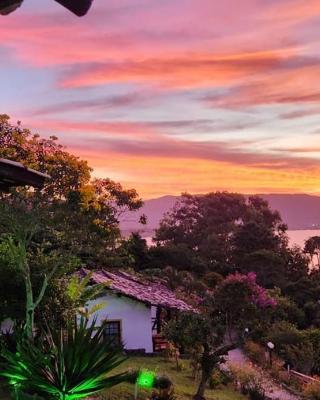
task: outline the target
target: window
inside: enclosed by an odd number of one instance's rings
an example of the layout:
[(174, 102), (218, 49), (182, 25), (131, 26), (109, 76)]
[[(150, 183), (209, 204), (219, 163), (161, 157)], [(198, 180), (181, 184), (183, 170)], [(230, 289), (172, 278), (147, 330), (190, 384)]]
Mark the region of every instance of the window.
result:
[(113, 344), (117, 345), (121, 344), (121, 325), (120, 321), (108, 321), (105, 323), (104, 334), (104, 338), (111, 341)]

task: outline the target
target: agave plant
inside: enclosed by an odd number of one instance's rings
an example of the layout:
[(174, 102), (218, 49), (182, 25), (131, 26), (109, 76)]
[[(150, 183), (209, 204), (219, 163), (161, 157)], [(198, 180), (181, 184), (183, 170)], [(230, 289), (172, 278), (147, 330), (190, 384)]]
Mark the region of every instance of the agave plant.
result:
[(47, 399), (68, 400), (81, 399), (122, 382), (135, 380), (134, 373), (120, 373), (110, 376), (109, 373), (126, 359), (120, 347), (116, 347), (110, 342), (103, 340), (103, 326), (96, 328), (94, 320), (90, 325), (86, 319), (82, 318), (76, 327), (70, 325), (65, 333), (61, 331), (53, 332), (47, 329), (40, 340), (36, 344), (25, 338), (18, 343), (17, 352), (6, 350), (2, 353), (6, 361), (0, 375), (6, 377), (10, 385), (14, 387), (15, 391), (20, 390), (30, 393), (38, 393)]

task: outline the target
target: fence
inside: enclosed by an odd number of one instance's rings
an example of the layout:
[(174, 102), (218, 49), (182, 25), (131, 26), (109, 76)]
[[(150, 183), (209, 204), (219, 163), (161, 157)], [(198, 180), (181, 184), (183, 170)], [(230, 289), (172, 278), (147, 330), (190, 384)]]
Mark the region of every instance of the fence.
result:
[(295, 377), (304, 383), (316, 382), (320, 383), (320, 380), (316, 379), (312, 377), (298, 372), (294, 370), (291, 370), (289, 371), (291, 376)]

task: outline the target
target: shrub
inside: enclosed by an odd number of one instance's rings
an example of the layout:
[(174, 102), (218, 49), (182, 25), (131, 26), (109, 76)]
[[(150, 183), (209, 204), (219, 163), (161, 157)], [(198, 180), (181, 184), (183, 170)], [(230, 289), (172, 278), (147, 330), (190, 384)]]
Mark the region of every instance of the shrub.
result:
[(280, 371), (278, 376), (278, 380), (283, 383), (295, 390), (301, 393), (303, 388), (303, 384), (301, 380), (297, 377), (291, 375), (286, 371), (282, 370), (284, 371)]
[(262, 365), (266, 363), (265, 351), (262, 346), (252, 341), (247, 341), (244, 347), (246, 353), (251, 360), (255, 363)]
[(281, 372), (284, 370), (284, 361), (274, 356), (273, 359), (271, 368), (269, 364), (269, 372), (272, 378), (276, 379), (276, 380), (280, 379), (279, 377)]
[(320, 400), (320, 382), (311, 382), (305, 386), (303, 393), (305, 397), (309, 400)]
[(218, 369), (216, 369), (211, 376), (209, 380), (209, 385), (210, 389), (215, 389), (219, 386), (223, 385), (227, 385), (229, 382), (228, 376), (222, 372)]
[(166, 376), (161, 376), (156, 378), (154, 386), (157, 390), (153, 392), (151, 399), (152, 400), (175, 400), (176, 398), (175, 394), (174, 393), (174, 387), (172, 381)]
[(303, 334), (304, 342), (311, 343), (312, 343), (313, 349), (313, 366), (312, 373), (319, 375), (320, 373), (320, 329), (311, 329), (303, 331)]
[(172, 381), (168, 377), (163, 375), (164, 376), (158, 376), (155, 378), (154, 387), (157, 389), (168, 389), (172, 387), (173, 385)]
[(303, 341), (303, 337), (300, 331), (293, 325), (285, 321), (281, 321), (276, 323), (272, 325), (268, 338), (267, 339), (274, 343), (276, 352), (280, 352), (283, 351), (283, 347), (287, 345), (297, 345)]
[(300, 343), (296, 345), (284, 346), (284, 351), (286, 359), (293, 367), (295, 369), (305, 374), (310, 374), (313, 370), (315, 363), (315, 354), (312, 343), (307, 342), (305, 343)]
[(250, 400), (264, 400), (267, 398), (264, 390), (261, 384), (255, 384), (255, 385), (248, 388), (248, 393)]
[(195, 381), (200, 375), (201, 371), (201, 364), (200, 362), (202, 350), (201, 346), (197, 347), (199, 348), (195, 348), (191, 350), (190, 355), (190, 366), (192, 373), (192, 377)]
[(266, 398), (264, 390), (261, 381), (261, 377), (253, 368), (246, 366), (237, 366), (233, 365), (231, 368), (232, 373), (236, 382), (240, 389), (241, 393), (245, 395), (249, 395), (251, 400), (263, 400)]
[(285, 361), (290, 363), (294, 369), (306, 374), (320, 374), (320, 329), (311, 329), (299, 331), (295, 326), (284, 321), (273, 324), (268, 339), (272, 341), (275, 345), (275, 350)]

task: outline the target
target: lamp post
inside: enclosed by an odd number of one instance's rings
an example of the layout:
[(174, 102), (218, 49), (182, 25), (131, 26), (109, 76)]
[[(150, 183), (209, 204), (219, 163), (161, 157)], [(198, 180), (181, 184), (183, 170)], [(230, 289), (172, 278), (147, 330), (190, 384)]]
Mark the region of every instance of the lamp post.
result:
[(275, 347), (275, 346), (272, 342), (268, 342), (267, 345), (268, 350), (269, 354), (269, 357), (270, 367), (272, 367), (272, 353)]
[(242, 340), (245, 341), (246, 341), (247, 337), (248, 339), (249, 333), (249, 328), (246, 327), (243, 331), (242, 336)]

